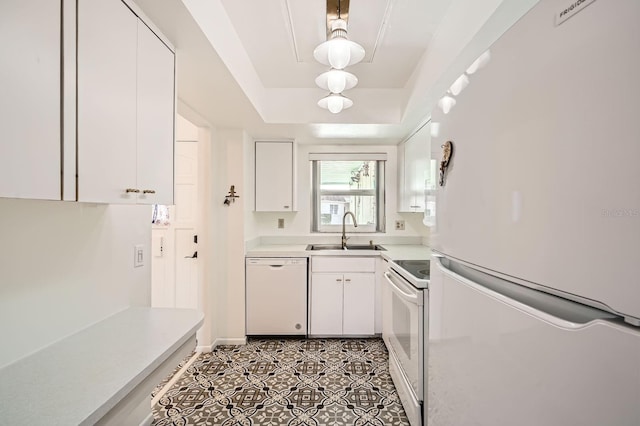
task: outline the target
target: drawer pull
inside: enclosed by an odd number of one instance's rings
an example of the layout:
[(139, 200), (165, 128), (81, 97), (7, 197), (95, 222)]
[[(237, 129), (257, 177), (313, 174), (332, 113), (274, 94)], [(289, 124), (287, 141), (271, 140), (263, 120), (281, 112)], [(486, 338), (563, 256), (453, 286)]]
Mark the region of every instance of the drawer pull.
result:
[(351, 279), (345, 279), (346, 282), (351, 282)]
[(146, 189), (142, 191), (144, 195), (145, 194), (155, 194), (156, 192), (155, 190), (147, 189)]
[(132, 188), (128, 188), (124, 191), (127, 193), (138, 193), (141, 191), (138, 189)]

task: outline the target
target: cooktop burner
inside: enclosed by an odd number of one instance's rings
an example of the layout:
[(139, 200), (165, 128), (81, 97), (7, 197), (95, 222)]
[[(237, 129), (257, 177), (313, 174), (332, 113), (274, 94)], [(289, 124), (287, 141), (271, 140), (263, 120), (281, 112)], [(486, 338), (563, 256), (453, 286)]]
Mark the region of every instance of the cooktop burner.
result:
[(394, 260), (394, 263), (408, 272), (412, 275), (419, 279), (424, 279), (428, 280), (430, 277), (430, 260)]

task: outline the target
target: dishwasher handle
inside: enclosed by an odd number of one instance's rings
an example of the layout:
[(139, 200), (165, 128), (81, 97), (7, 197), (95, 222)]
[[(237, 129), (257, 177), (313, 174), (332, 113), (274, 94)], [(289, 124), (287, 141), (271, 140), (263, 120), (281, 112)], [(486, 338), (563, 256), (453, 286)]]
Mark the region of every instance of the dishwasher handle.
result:
[(301, 266), (306, 267), (307, 263), (307, 258), (246, 258), (246, 266), (254, 266), (259, 265), (264, 266), (268, 266), (272, 269), (280, 269), (286, 266)]

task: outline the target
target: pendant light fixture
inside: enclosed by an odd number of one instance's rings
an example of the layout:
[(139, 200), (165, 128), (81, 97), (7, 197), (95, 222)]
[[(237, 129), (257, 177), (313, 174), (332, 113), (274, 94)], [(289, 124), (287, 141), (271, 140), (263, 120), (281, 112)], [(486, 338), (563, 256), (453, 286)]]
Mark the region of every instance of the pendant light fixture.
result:
[[(341, 0), (327, 0), (327, 25), (330, 29), (328, 40), (317, 46), (313, 53), (316, 60), (324, 65), (331, 66), (330, 70), (319, 75), (315, 80), (316, 84), (321, 88), (331, 92), (317, 102), (318, 106), (336, 114), (352, 106), (354, 102), (342, 94), (343, 91), (348, 90), (356, 86), (358, 82), (357, 76), (343, 69), (362, 61), (365, 55), (365, 51), (363, 47), (347, 38), (347, 21), (349, 0), (344, 0), (345, 7), (343, 11)], [(344, 12), (345, 19), (341, 18)]]
[(335, 69), (341, 70), (348, 66), (361, 62), (365, 55), (365, 51), (363, 47), (347, 38), (347, 22), (339, 17), (331, 23), (331, 38), (319, 45), (314, 51), (314, 58), (319, 62), (325, 65), (328, 65)]
[(358, 81), (357, 77), (353, 74), (345, 71), (331, 68), (333, 69), (324, 73), (317, 77), (315, 81), (318, 86), (333, 93), (340, 93), (345, 90), (349, 90), (357, 85)]
[(331, 93), (318, 101), (318, 105), (322, 108), (327, 109), (332, 113), (336, 114), (340, 112), (344, 109), (350, 108), (353, 104), (352, 100), (340, 94)]
[(448, 92), (439, 100), (438, 105), (444, 113), (444, 114), (448, 114), (451, 110), (456, 104), (456, 101), (454, 97)]

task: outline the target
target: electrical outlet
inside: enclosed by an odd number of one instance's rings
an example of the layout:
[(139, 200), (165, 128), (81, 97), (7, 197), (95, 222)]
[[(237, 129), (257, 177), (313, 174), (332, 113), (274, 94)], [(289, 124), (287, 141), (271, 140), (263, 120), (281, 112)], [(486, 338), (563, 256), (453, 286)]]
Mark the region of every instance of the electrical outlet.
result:
[(144, 266), (144, 246), (140, 244), (134, 246), (134, 267), (140, 267)]
[(278, 225), (277, 225), (279, 229), (283, 229), (284, 227), (284, 218), (279, 218), (278, 221)]
[(403, 220), (396, 220), (395, 223), (395, 230), (405, 230), (405, 221)]

